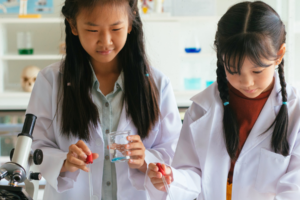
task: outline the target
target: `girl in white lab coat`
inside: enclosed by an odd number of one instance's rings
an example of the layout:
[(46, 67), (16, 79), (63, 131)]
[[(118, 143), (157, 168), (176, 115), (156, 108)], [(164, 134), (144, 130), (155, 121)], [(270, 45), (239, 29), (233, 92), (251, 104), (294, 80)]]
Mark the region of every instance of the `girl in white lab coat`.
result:
[[(163, 162), (171, 164), (181, 127), (181, 121), (171, 85), (169, 79), (157, 70), (150, 67), (145, 54), (142, 25), (136, 0), (66, 0), (61, 12), (65, 16), (66, 36), (66, 57), (62, 62), (53, 64), (47, 67), (39, 73), (31, 96), (27, 112), (36, 115), (38, 119), (33, 133), (34, 137), (33, 148), (42, 150), (44, 154), (44, 160), (40, 167), (40, 171), (47, 182), (44, 194), (45, 200), (89, 199), (88, 169), (85, 163), (86, 157), (92, 153), (95, 160), (92, 165), (93, 191), (93, 199), (113, 200), (146, 199), (146, 193), (143, 185), (147, 166), (150, 162)], [(127, 155), (131, 156), (129, 162), (115, 163), (110, 163), (107, 145), (107, 132), (130, 130), (131, 134), (127, 139), (132, 142), (127, 146)]]
[[(269, 6), (262, 2), (244, 2), (235, 5), (228, 10), (219, 22), (215, 40), (215, 46), (217, 54), (217, 82), (191, 99), (193, 103), (186, 113), (183, 126), (171, 168), (163, 164), (163, 166), (173, 199), (190, 200), (197, 198), (199, 200), (281, 200), (300, 200), (300, 95), (297, 90), (285, 82), (284, 67), (284, 60), (286, 35), (285, 27), (277, 13)], [(162, 175), (154, 164), (150, 163), (148, 170), (149, 179), (145, 181), (150, 198), (158, 200), (166, 199), (166, 190), (162, 181)], [(278, 73), (274, 70), (278, 64)]]

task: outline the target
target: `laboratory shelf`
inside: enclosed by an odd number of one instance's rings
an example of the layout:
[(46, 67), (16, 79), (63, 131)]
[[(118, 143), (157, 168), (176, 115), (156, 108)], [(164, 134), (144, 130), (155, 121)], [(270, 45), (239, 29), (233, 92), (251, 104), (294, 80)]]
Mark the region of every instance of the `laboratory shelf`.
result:
[[(195, 16), (191, 17), (189, 16), (171, 16), (167, 14), (158, 15), (154, 15), (150, 14), (146, 16), (145, 15), (141, 17), (142, 21), (149, 22), (157, 22), (162, 21), (160, 22), (173, 21), (175, 22), (180, 21), (213, 21), (218, 20), (221, 18), (218, 16)], [(36, 18), (31, 19), (13, 18), (4, 18), (0, 19), (0, 23), (5, 24), (13, 24), (26, 23), (30, 24), (34, 23), (38, 24), (43, 23), (64, 23), (64, 18), (61, 18), (57, 17), (55, 18), (40, 18), (34, 19)]]
[(41, 55), (43, 54), (39, 55), (37, 54), (29, 55), (25, 55), (11, 54), (7, 54), (9, 55), (4, 55), (0, 57), (3, 60), (59, 60), (63, 58), (63, 55), (53, 55), (47, 54)]
[(192, 101), (190, 99), (194, 96), (200, 92), (202, 91), (200, 90), (177, 90), (175, 91), (174, 92), (174, 93), (176, 101), (178, 107), (189, 107), (192, 103)]
[[(20, 132), (22, 130), (23, 124), (0, 124), (0, 128), (1, 132)], [(0, 136), (2, 136), (1, 134)]]
[(29, 23), (29, 24), (36, 23), (63, 23), (64, 21), (64, 19), (62, 18), (28, 18), (22, 19), (24, 18), (2, 18), (1, 20), (0, 18), (0, 23), (4, 24), (8, 24)]
[[(7, 90), (2, 93), (0, 93), (0, 110), (26, 110), (28, 105), (31, 93), (24, 92), (16, 90), (14, 91), (15, 90), (7, 91)], [(179, 107), (189, 107), (191, 104), (190, 98), (200, 92), (200, 90), (193, 90), (189, 91), (174, 91), (175, 96), (178, 108)]]
[(24, 92), (15, 90), (7, 91), (7, 90), (2, 93), (0, 93), (0, 110), (26, 110), (28, 105), (31, 93)]
[(181, 56), (181, 58), (212, 58), (216, 57), (216, 53), (205, 53), (199, 52), (201, 53), (183, 53)]

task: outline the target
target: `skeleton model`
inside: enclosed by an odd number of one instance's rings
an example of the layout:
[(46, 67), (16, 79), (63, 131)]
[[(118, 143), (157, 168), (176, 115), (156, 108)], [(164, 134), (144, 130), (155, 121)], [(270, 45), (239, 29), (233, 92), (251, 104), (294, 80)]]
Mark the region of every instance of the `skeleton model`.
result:
[(21, 83), (23, 90), (27, 92), (31, 92), (33, 88), (34, 84), (36, 80), (36, 78), (40, 70), (38, 67), (34, 66), (29, 66), (25, 68), (24, 69), (22, 73), (21, 79)]
[(27, 0), (20, 0), (20, 7), (19, 14), (22, 15), (26, 15), (27, 13)]

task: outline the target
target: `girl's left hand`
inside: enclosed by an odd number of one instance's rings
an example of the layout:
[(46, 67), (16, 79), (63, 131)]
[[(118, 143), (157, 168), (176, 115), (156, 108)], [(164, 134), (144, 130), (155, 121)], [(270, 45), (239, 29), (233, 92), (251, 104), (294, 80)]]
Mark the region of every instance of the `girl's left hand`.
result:
[(137, 169), (145, 173), (147, 170), (147, 165), (145, 161), (145, 147), (139, 135), (131, 135), (127, 137), (127, 139), (129, 142), (126, 146), (125, 144), (125, 149), (127, 149), (126, 154), (127, 155), (131, 157), (129, 161), (128, 162), (129, 167), (133, 169)]

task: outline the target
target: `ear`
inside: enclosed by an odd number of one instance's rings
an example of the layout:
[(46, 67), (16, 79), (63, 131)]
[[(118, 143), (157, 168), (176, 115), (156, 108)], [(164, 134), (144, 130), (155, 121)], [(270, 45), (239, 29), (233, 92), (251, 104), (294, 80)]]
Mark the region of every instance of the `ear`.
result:
[(74, 20), (68, 19), (67, 20), (71, 28), (71, 30), (73, 34), (73, 35), (78, 36), (78, 33), (76, 25), (73, 24), (76, 24), (72, 21)]
[(128, 28), (128, 34), (130, 34), (132, 30), (132, 24), (130, 24)]
[(277, 54), (278, 56), (277, 61), (276, 59), (276, 64), (280, 64), (286, 52), (286, 45), (287, 44), (283, 43), (280, 48)]

